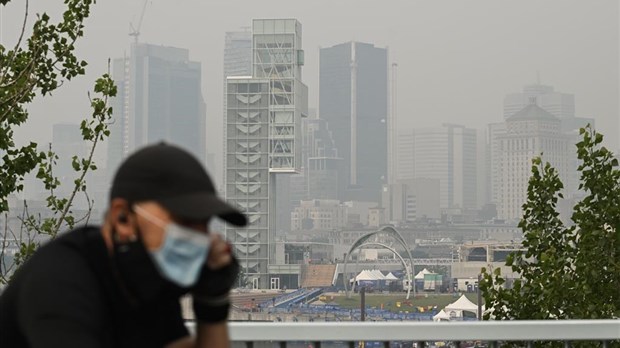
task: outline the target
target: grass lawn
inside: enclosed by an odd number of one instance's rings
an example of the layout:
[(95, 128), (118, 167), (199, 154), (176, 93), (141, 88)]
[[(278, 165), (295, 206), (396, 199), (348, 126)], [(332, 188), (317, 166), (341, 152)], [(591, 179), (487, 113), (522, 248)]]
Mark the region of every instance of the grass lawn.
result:
[[(457, 300), (459, 296), (453, 296), (453, 294), (420, 294), (415, 298), (411, 297), (410, 300), (405, 300), (405, 293), (387, 294), (372, 294), (366, 294), (366, 306), (380, 308), (382, 303), (385, 306), (382, 308), (395, 312), (406, 311), (415, 307), (421, 307), (436, 306), (441, 310), (447, 305)], [(334, 295), (333, 301), (337, 303), (343, 308), (359, 308), (360, 304), (360, 298), (359, 294), (353, 294), (349, 300), (345, 294), (341, 295)], [(477, 294), (473, 293), (466, 293), (467, 298), (474, 303), (477, 303)], [(400, 307), (397, 306), (397, 302), (400, 302)], [(327, 300), (331, 303), (331, 298)]]

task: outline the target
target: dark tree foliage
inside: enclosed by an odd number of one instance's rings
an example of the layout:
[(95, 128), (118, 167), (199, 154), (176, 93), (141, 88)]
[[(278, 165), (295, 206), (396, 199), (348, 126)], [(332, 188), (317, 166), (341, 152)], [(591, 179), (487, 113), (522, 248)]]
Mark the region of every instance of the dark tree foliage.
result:
[[(17, 231), (12, 230), (5, 224), (0, 232), (3, 241), (0, 247), (0, 284), (7, 281), (6, 275), (12, 271), (11, 266), (3, 263), (8, 239), (18, 240), (20, 251), (15, 257), (15, 267), (22, 263), (38, 248), (31, 235), (44, 234), (54, 238), (62, 226), (71, 227), (90, 216), (76, 218), (71, 209), (76, 194), (84, 193), (87, 197), (85, 177), (88, 171), (97, 169), (92, 157), (97, 144), (109, 135), (108, 125), (113, 111), (108, 105), (108, 98), (115, 96), (116, 88), (108, 73), (97, 79), (94, 87), (95, 97), (88, 96), (92, 109), (92, 114), (83, 118), (80, 127), (84, 141), (90, 144), (90, 154), (85, 158), (73, 157), (72, 166), (76, 173), (75, 179), (71, 184), (73, 189), (69, 197), (58, 197), (54, 190), (61, 184), (52, 172), (58, 158), (49, 144), (47, 151), (41, 151), (35, 141), (25, 145), (17, 145), (14, 140), (14, 130), (27, 123), (29, 117), (27, 106), (37, 98), (49, 96), (66, 82), (85, 73), (86, 62), (75, 55), (75, 43), (84, 36), (84, 22), (90, 14), (95, 0), (64, 0), (65, 9), (61, 18), (57, 23), (45, 13), (36, 14), (30, 35), (25, 35), (29, 22), (29, 2), (26, 0), (21, 31), (13, 47), (0, 46), (0, 210), (6, 223), (11, 213), (22, 221), (22, 227)], [(10, 212), (8, 202), (9, 196), (23, 190), (24, 177), (30, 173), (35, 173), (37, 178), (41, 180), (49, 193), (46, 206), (50, 209), (49, 219), (29, 215), (26, 203), (22, 212)], [(0, 0), (0, 6), (7, 4), (10, 0)]]
[[(580, 130), (582, 139), (576, 144), (579, 161), (580, 183), (579, 188), (586, 196), (574, 206), (572, 217), (573, 226), (565, 226), (559, 218), (556, 208), (563, 186), (556, 170), (539, 158), (533, 160), (532, 175), (529, 181), (527, 202), (523, 205), (524, 215), (519, 225), (524, 234), (523, 250), (512, 253), (505, 263), (521, 276), (510, 289), (504, 288), (506, 281), (499, 269), (491, 270), (483, 269), (483, 278), (480, 287), (485, 299), (487, 311), (484, 316), (485, 320), (546, 319), (589, 319), (618, 318), (620, 314), (620, 177), (617, 158), (601, 144), (604, 136), (588, 126)], [(582, 346), (595, 347), (599, 343), (585, 342)], [(539, 343), (538, 346), (554, 346), (554, 343)]]

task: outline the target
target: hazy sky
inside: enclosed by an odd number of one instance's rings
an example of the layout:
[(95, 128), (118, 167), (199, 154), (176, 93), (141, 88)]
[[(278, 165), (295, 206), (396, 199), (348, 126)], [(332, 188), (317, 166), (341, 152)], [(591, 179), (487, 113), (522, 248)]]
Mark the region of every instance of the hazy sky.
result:
[[(390, 60), (398, 63), (399, 127), (435, 126), (443, 122), (458, 123), (477, 128), (502, 119), (502, 102), (505, 94), (520, 91), (524, 85), (535, 82), (538, 70), (542, 84), (553, 85), (557, 91), (575, 94), (576, 116), (595, 117), (597, 125), (607, 137), (612, 148), (618, 149), (619, 119), (619, 54), (619, 6), (617, 0), (519, 0), (421, 1), (405, 0), (383, 1), (348, 0), (182, 0), (174, 1), (152, 0), (148, 4), (141, 30), (140, 41), (190, 49), (191, 58), (203, 64), (203, 93), (207, 106), (209, 152), (221, 152), (223, 55), (224, 33), (250, 25), (253, 18), (296, 18), (302, 23), (304, 48), (306, 55), (303, 79), (309, 87), (311, 108), (318, 105), (318, 49), (354, 39), (390, 49)], [(76, 121), (89, 110), (85, 93), (96, 77), (105, 71), (107, 58), (121, 57), (129, 48), (129, 22), (137, 23), (144, 1), (140, 0), (99, 0), (86, 26), (86, 36), (79, 45), (80, 56), (89, 61), (88, 75), (68, 84), (52, 98), (32, 105), (31, 125), (20, 133), (21, 139), (50, 140), (52, 123)], [(4, 10), (0, 25), (2, 30), (1, 41), (5, 46), (15, 44), (24, 0), (13, 0)], [(31, 0), (31, 8), (57, 14), (62, 0)]]

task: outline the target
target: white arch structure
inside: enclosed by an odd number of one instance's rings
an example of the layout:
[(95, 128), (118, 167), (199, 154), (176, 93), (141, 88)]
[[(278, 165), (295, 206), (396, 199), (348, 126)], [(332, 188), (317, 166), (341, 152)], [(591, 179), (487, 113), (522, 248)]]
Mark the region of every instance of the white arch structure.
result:
[[(393, 252), (399, 258), (405, 269), (406, 275), (410, 285), (407, 289), (407, 294), (406, 298), (409, 299), (411, 290), (415, 285), (413, 282), (413, 259), (407, 244), (401, 234), (394, 228), (390, 226), (386, 226), (376, 231), (365, 234), (356, 240), (352, 245), (344, 260), (343, 269), (343, 280), (347, 298), (351, 296), (348, 285), (348, 276), (346, 271), (349, 258), (352, 253), (356, 250), (360, 250), (367, 246), (371, 246), (371, 245), (383, 247)], [(385, 234), (391, 237), (404, 248), (410, 261), (411, 268), (408, 266), (402, 256), (393, 248), (383, 243), (377, 242), (371, 239), (381, 234)]]

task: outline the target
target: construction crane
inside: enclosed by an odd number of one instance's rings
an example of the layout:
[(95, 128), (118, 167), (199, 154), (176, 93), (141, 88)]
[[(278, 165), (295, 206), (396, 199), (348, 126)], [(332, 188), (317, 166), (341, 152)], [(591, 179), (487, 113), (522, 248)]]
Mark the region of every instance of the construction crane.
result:
[(134, 27), (132, 23), (130, 22), (130, 30), (129, 36), (133, 36), (134, 38), (134, 42), (136, 43), (138, 42), (138, 38), (140, 34), (140, 30), (143, 20), (148, 0), (145, 0), (144, 3), (141, 13), (141, 14), (137, 27)]

